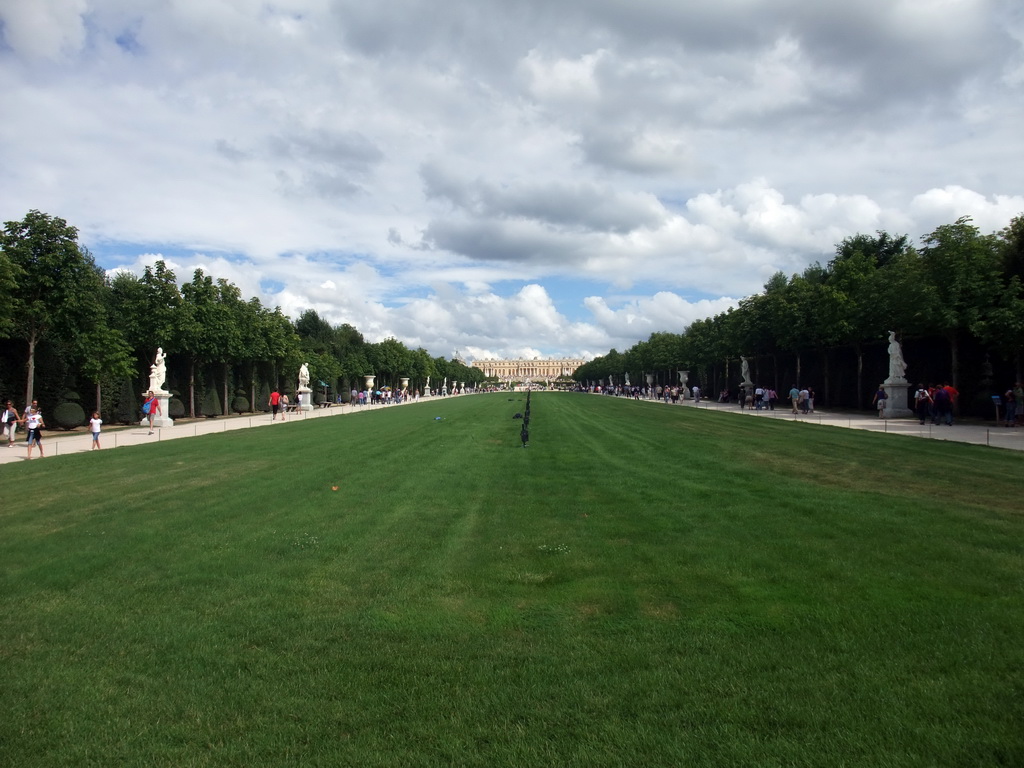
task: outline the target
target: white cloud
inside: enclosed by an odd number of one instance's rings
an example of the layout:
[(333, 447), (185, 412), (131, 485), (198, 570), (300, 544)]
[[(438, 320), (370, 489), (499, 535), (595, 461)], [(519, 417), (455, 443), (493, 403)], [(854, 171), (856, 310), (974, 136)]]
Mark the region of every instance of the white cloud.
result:
[(280, 0), (259, 6), (241, 0), (0, 0), (0, 83), (6, 110), (0, 125), (0, 217), (17, 220), (33, 207), (68, 219), (105, 266), (140, 270), (164, 252), (183, 281), (198, 267), (293, 315), (312, 307), (333, 323), (350, 322), (375, 341), (388, 334), (446, 356), (454, 349), (492, 354), (599, 354), (718, 311), (757, 289), (777, 270), (793, 272), (830, 257), (837, 242), (851, 234), (882, 229), (914, 238), (969, 214), (984, 232), (999, 229), (1024, 210), (1015, 158), (1024, 155), (1024, 28), (1019, 14), (996, 0), (866, 0), (862, 3), (737, 0), (699, 4), (663, 0), (505, 3), (494, 0), (370, 4), (347, 0)]
[(962, 216), (972, 217), (973, 224), (986, 233), (1000, 230), (1008, 224), (1013, 217), (1024, 213), (1024, 195), (993, 195), (991, 199), (975, 191), (952, 185), (939, 189), (932, 189), (914, 197), (910, 204), (910, 209), (917, 219), (926, 225), (926, 230), (919, 234), (924, 235), (941, 225), (952, 223)]
[(83, 15), (87, 8), (86, 0), (33, 0), (29, 3), (16, 0), (8, 0), (0, 6), (0, 19), (3, 23), (3, 38), (7, 45), (20, 56), (28, 60), (56, 59), (77, 54), (84, 44), (86, 37)]

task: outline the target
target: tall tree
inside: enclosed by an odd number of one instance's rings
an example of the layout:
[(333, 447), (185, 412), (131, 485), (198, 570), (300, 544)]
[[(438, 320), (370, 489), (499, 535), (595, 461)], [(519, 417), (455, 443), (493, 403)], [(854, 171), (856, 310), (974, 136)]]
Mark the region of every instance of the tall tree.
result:
[(930, 316), (927, 320), (933, 331), (942, 334), (950, 344), (950, 377), (955, 387), (959, 386), (959, 347), (961, 334), (973, 328), (996, 303), (999, 283), (999, 252), (995, 236), (981, 234), (969, 217), (962, 217), (953, 224), (942, 225), (922, 239), (921, 262), (932, 299), (929, 303)]
[(20, 271), (4, 250), (0, 249), (0, 298), (0, 314), (0, 338), (6, 338), (14, 329), (13, 303), (5, 298), (11, 295), (17, 285), (15, 277)]
[[(222, 278), (215, 281), (198, 268), (194, 273), (192, 281), (183, 285), (181, 290), (183, 301), (180, 314), (180, 348), (189, 358), (189, 371), (190, 415), (195, 416), (195, 369), (198, 364), (220, 363), (226, 380), (227, 372), (226, 365), (241, 346), (241, 335), (237, 324), (234, 305), (238, 300), (238, 290)], [(221, 406), (225, 409), (230, 408), (230, 401), (225, 397), (229, 401)]]
[(304, 348), (315, 354), (333, 351), (336, 335), (334, 330), (328, 322), (319, 316), (315, 310), (310, 309), (303, 312), (295, 323), (295, 331), (303, 343)]
[(40, 341), (52, 334), (69, 338), (81, 327), (83, 319), (96, 315), (95, 308), (100, 299), (95, 291), (99, 280), (96, 266), (90, 254), (77, 244), (78, 231), (62, 219), (32, 209), (23, 220), (6, 222), (0, 238), (0, 246), (15, 275), (15, 283), (9, 294), (12, 335), (27, 342), (26, 381), (26, 402), (30, 403), (34, 397), (36, 349)]
[(382, 386), (386, 385), (397, 386), (399, 376), (407, 374), (411, 363), (411, 353), (403, 344), (393, 337), (389, 337), (379, 343), (368, 345), (367, 352), (370, 362), (379, 378), (378, 384)]
[(90, 327), (77, 338), (77, 346), (81, 353), (81, 362), (79, 368), (83, 375), (95, 384), (95, 411), (102, 411), (102, 398), (101, 381), (105, 378), (125, 380), (131, 378), (134, 368), (131, 348), (124, 340), (122, 334), (104, 321)]
[(836, 344), (852, 346), (857, 358), (857, 376), (855, 394), (857, 406), (862, 408), (866, 395), (863, 376), (865, 346), (884, 340), (886, 331), (920, 332), (924, 330), (914, 316), (926, 312), (925, 307), (929, 299), (925, 291), (918, 258), (905, 234), (896, 237), (879, 230), (875, 235), (858, 234), (847, 238), (837, 245), (835, 255), (827, 269), (827, 284), (834, 293), (835, 315), (832, 321)]
[(1024, 215), (1019, 215), (1012, 220), (1010, 224), (999, 233), (997, 243), (1000, 258), (1001, 278), (999, 289), (993, 306), (976, 321), (972, 328), (982, 340), (1014, 365), (1015, 375), (1018, 381), (1024, 378), (1022, 367), (1022, 352), (1024, 348)]
[(165, 351), (179, 348), (182, 316), (180, 310), (182, 301), (175, 274), (163, 260), (159, 260), (152, 266), (146, 266), (141, 278), (127, 272), (118, 272), (110, 281), (109, 303), (110, 307), (109, 321), (112, 328), (117, 329), (136, 356), (138, 368), (145, 377), (157, 348), (162, 347)]

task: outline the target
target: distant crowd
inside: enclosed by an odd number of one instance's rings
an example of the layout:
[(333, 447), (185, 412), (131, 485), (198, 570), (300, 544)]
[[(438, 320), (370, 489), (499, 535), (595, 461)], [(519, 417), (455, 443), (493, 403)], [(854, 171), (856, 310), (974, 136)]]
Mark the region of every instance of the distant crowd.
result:
[[(775, 389), (761, 386), (741, 387), (733, 391), (724, 388), (718, 393), (717, 403), (737, 403), (742, 409), (769, 410), (789, 406), (794, 414), (807, 414), (815, 412), (815, 390), (812, 386), (800, 387), (793, 385), (783, 401)], [(960, 392), (948, 382), (929, 385), (919, 384), (913, 396), (913, 413), (923, 425), (927, 422), (952, 426)], [(626, 384), (622, 385), (578, 385), (576, 391), (647, 400), (662, 400), (667, 403), (676, 403), (689, 400), (698, 405), (703, 395), (699, 386), (645, 386)], [(1024, 425), (1024, 386), (1018, 381), (1000, 396), (993, 398), (1004, 427), (1013, 428)], [(884, 383), (874, 393), (871, 404), (877, 411), (879, 418), (888, 418), (894, 415), (895, 406)], [(892, 392), (906, 393), (905, 387)]]

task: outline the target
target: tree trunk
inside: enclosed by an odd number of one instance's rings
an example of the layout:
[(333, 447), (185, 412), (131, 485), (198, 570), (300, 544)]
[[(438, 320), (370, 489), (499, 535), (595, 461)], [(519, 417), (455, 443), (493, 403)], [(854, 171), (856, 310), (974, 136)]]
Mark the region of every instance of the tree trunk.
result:
[(34, 396), (34, 384), (35, 362), (34, 358), (37, 341), (37, 337), (34, 331), (29, 335), (28, 344), (28, 351), (27, 372), (26, 395), (24, 406), (26, 409), (31, 403)]
[(95, 386), (95, 411), (101, 414), (101, 418), (102, 416), (101, 386), (100, 380), (97, 380)]
[(948, 335), (948, 340), (950, 345), (951, 361), (951, 383), (954, 388), (959, 389), (959, 351), (957, 333), (954, 331)]
[(189, 410), (190, 418), (195, 419), (195, 386), (194, 382), (195, 364), (195, 360), (194, 356), (189, 356)]
[[(959, 391), (959, 349), (956, 331), (953, 331), (949, 336), (950, 349), (951, 355), (951, 381), (953, 388)], [(959, 399), (957, 396), (952, 404), (953, 411), (956, 416), (960, 415)]]
[(229, 363), (225, 362), (223, 365), (223, 398), (222, 409), (224, 417), (230, 415), (230, 403), (228, 399), (228, 391)]
[(823, 393), (824, 397), (819, 401), (816, 397), (816, 402), (823, 402), (827, 403), (831, 402), (830, 398), (829, 367), (829, 356), (827, 351), (823, 351), (823, 356)]
[(855, 348), (857, 359), (857, 368), (856, 391), (855, 403), (858, 410), (863, 409), (863, 349), (858, 343)]
[(254, 413), (258, 410), (256, 403), (257, 391), (257, 371), (255, 362), (251, 366), (250, 385), (250, 407)]
[(803, 383), (801, 377), (801, 356), (799, 352), (796, 352), (796, 379), (797, 387), (802, 387)]

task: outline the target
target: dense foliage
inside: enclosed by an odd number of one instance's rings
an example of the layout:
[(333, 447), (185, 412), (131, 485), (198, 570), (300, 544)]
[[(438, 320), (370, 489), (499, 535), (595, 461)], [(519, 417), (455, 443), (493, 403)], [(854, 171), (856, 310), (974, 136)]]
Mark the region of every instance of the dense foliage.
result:
[(236, 285), (198, 270), (184, 283), (160, 260), (139, 276), (126, 272), (107, 275), (78, 242), (78, 231), (64, 220), (33, 210), (21, 221), (7, 222), (0, 236), (0, 395), (20, 403), (38, 399), (44, 412), (51, 412), (74, 391), (95, 393), (95, 398), (83, 398), (83, 408), (99, 410), (108, 423), (135, 418), (142, 394), (148, 387), (150, 365), (159, 346), (167, 353), (167, 388), (181, 393), (185, 416), (219, 416), (238, 406), (240, 396), (253, 408), (262, 408), (272, 387), (294, 394), (300, 364), (308, 363), (312, 387), (321, 398), (331, 399), (354, 388), (363, 388), (365, 375), (374, 375), (376, 387), (397, 386), (407, 376), (410, 389), (423, 389), (427, 376), (473, 384), (482, 381), (482, 372), (457, 361), (433, 358), (422, 348), (411, 350), (394, 338), (370, 344), (352, 324), (333, 326), (311, 309), (293, 321), (276, 308), (264, 308), (257, 297), (245, 301)]
[(740, 356), (747, 358), (756, 384), (787, 390), (794, 384), (816, 386), (820, 402), (861, 407), (887, 371), (886, 332), (895, 331), (903, 343), (909, 376), (916, 383), (951, 382), (961, 390), (963, 406), (981, 411), (992, 393), (999, 393), (1020, 377), (1024, 334), (1024, 214), (998, 233), (983, 235), (968, 217), (937, 228), (914, 247), (906, 236), (858, 234), (841, 241), (828, 264), (815, 263), (800, 274), (771, 276), (761, 293), (743, 299), (735, 309), (692, 323), (682, 334), (656, 333), (622, 353), (614, 349), (576, 370), (576, 381), (624, 384), (626, 373), (634, 384), (643, 384), (650, 373), (659, 384), (677, 383), (682, 370), (707, 393), (734, 390), (740, 385)]

